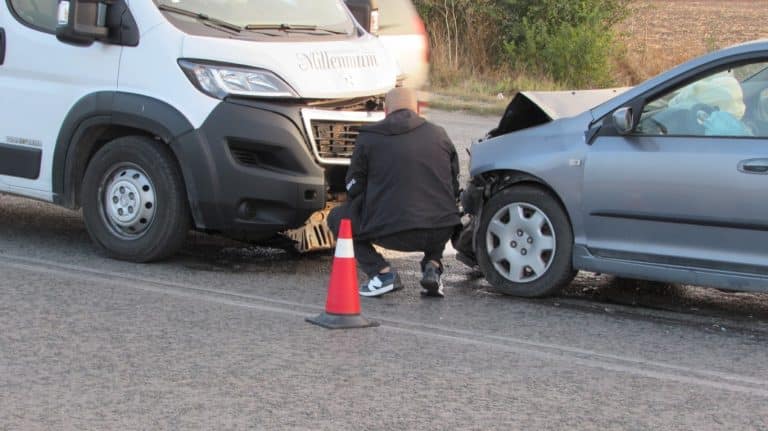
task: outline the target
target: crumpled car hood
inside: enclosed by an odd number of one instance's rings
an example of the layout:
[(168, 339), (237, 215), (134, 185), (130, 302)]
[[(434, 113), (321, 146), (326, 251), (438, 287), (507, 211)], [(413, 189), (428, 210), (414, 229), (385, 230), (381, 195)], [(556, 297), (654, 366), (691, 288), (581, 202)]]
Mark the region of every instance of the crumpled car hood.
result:
[(628, 90), (630, 87), (608, 89), (563, 91), (524, 91), (517, 94), (507, 107), (498, 127), (492, 130), (488, 135), (492, 137), (543, 124), (557, 119), (571, 117), (584, 112)]

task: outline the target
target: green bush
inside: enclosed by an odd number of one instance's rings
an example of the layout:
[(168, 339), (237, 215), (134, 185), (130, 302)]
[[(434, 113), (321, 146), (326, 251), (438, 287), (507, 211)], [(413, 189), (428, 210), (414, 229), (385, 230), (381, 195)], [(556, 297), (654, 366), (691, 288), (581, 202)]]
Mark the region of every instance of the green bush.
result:
[(427, 26), (432, 48), (432, 60), (433, 82), (443, 84), (469, 76), (495, 71), (512, 77), (537, 76), (569, 88), (612, 85), (611, 56), (618, 51), (613, 27), (623, 19), (628, 0), (413, 0)]
[(626, 0), (505, 0), (506, 10), (510, 19), (506, 25), (504, 53), (514, 67), (531, 72), (542, 73), (567, 86), (579, 88), (610, 85), (613, 80), (610, 57), (616, 52), (616, 41), (613, 26), (624, 17)]

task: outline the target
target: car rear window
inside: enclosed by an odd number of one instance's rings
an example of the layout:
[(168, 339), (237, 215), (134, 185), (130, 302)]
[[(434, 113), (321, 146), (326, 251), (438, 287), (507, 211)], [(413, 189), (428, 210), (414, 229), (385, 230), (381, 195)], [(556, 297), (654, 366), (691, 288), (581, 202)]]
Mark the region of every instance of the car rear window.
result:
[(378, 5), (380, 21), (380, 29), (379, 34), (408, 34), (417, 33), (418, 30), (414, 21), (414, 16), (417, 16), (417, 12), (411, 0), (379, 0)]

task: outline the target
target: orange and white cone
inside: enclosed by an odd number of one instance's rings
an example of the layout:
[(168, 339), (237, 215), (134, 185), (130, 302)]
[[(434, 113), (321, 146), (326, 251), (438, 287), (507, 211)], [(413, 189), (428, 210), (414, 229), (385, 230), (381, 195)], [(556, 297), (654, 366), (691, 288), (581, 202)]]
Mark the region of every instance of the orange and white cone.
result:
[(358, 328), (378, 326), (378, 322), (366, 319), (361, 314), (358, 279), (353, 245), (351, 223), (349, 219), (343, 219), (340, 226), (332, 268), (326, 304), (325, 311), (316, 317), (305, 319), (309, 322), (330, 329), (337, 329)]

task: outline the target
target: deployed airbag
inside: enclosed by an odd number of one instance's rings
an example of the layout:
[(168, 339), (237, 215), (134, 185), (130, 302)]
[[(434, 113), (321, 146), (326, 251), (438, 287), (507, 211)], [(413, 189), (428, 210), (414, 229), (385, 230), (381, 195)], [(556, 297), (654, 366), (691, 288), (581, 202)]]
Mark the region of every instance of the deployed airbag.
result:
[(753, 136), (753, 133), (748, 129), (746, 125), (734, 117), (731, 113), (722, 111), (715, 111), (710, 114), (701, 122), (704, 127), (705, 135), (710, 136)]

